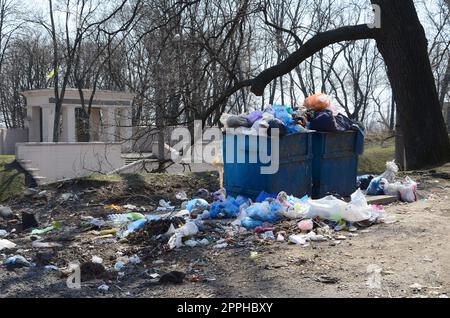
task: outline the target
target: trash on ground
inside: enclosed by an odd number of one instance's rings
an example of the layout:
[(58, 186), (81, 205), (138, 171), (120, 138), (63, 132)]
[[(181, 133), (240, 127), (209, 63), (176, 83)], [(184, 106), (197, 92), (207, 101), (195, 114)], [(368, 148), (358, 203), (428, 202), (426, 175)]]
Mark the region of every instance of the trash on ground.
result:
[(20, 255), (16, 255), (11, 257), (10, 257), (5, 260), (4, 263), (9, 269), (26, 267), (30, 267), (31, 265), (31, 263), (26, 260), (25, 257), (24, 257)]
[(11, 208), (9, 207), (4, 206), (0, 205), (0, 217), (4, 219), (8, 219), (12, 217), (13, 216), (13, 212)]
[(8, 240), (4, 239), (0, 239), (0, 251), (2, 251), (4, 249), (11, 249), (17, 246), (16, 245), (16, 244)]

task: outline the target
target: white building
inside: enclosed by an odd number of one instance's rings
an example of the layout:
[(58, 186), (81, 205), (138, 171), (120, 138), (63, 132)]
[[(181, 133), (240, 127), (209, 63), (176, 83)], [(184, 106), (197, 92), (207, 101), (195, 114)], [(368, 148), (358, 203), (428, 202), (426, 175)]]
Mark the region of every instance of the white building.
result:
[[(132, 143), (132, 103), (134, 96), (127, 93), (107, 91), (97, 91), (92, 104), (90, 120), (90, 142), (80, 142), (77, 131), (81, 126), (77, 125), (78, 118), (77, 114), (82, 106), (78, 90), (67, 88), (61, 112), (60, 140), (57, 144), (53, 142), (55, 107), (54, 89), (44, 89), (23, 92), (27, 102), (27, 115), (28, 143), (16, 143), (16, 157), (19, 163), (34, 176), (38, 183), (45, 183), (85, 176), (96, 172), (105, 173), (121, 168), (124, 164), (122, 153), (130, 152)], [(92, 92), (84, 89), (84, 98), (88, 101)]]

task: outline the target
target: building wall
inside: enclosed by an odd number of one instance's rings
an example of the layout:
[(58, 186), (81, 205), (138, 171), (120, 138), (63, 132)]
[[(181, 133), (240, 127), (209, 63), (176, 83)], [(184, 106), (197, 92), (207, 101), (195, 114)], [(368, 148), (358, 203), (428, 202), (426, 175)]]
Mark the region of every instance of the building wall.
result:
[(15, 144), (20, 143), (28, 142), (28, 130), (20, 128), (12, 129), (0, 128), (0, 155), (15, 155)]
[(93, 173), (107, 173), (124, 166), (124, 161), (121, 156), (121, 144), (95, 143), (25, 143), (16, 145), (16, 156), (18, 160), (29, 160), (29, 167), (39, 169), (37, 174), (42, 177), (47, 177), (46, 182), (53, 182), (68, 179), (87, 176)]

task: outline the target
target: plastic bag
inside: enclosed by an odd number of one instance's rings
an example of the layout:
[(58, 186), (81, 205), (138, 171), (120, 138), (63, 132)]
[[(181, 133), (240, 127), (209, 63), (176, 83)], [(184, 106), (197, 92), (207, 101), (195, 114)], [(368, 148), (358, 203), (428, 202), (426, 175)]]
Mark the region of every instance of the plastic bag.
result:
[(401, 186), (402, 186), (400, 182), (391, 183), (387, 182), (384, 186), (384, 193), (385, 195), (394, 196), (398, 198), (400, 197), (400, 193), (399, 190)]
[(220, 121), (222, 125), (226, 128), (228, 128), (227, 122), (228, 120), (232, 115), (231, 115), (227, 113), (223, 113), (220, 118)]
[(251, 206), (246, 209), (246, 213), (250, 218), (261, 221), (266, 222), (273, 223), (281, 220), (282, 216), (282, 212), (284, 211), (284, 207), (280, 203), (276, 201), (270, 202), (266, 201), (260, 204), (256, 204)]
[(351, 195), (351, 202), (347, 203), (332, 196), (329, 196), (319, 200), (313, 200), (309, 201), (310, 207), (308, 214), (308, 218), (313, 219), (317, 217), (337, 222), (343, 219), (349, 222), (358, 222), (370, 219), (371, 215), (371, 208), (368, 204), (363, 192), (360, 189)]
[(248, 217), (244, 217), (240, 222), (242, 226), (249, 230), (252, 229), (254, 229), (258, 227), (263, 225), (264, 222), (259, 220), (255, 220), (255, 219)]
[(289, 125), (293, 124), (293, 119), (292, 115), (288, 112), (285, 106), (279, 105), (273, 105), (272, 108), (274, 109), (275, 113), (275, 117), (283, 122), (285, 126), (289, 126)]
[(228, 128), (237, 128), (242, 127), (249, 128), (251, 127), (253, 123), (250, 123), (247, 118), (243, 116), (238, 116), (232, 115), (228, 117), (226, 123)]
[(247, 120), (253, 125), (256, 121), (262, 119), (263, 117), (263, 112), (261, 111), (256, 111), (252, 112), (246, 116)]
[(372, 214), (372, 208), (368, 204), (366, 198), (364, 194), (361, 190), (357, 190), (356, 192), (351, 195), (351, 202), (347, 206), (341, 218), (345, 220), (351, 222), (358, 222), (370, 219)]
[(277, 197), (277, 194), (270, 194), (264, 191), (262, 191), (257, 198), (255, 202), (257, 203), (261, 203), (267, 199), (269, 198), (274, 199), (278, 198)]
[(331, 105), (331, 100), (329, 96), (325, 94), (321, 93), (317, 93), (305, 99), (304, 104), (304, 106), (308, 109), (315, 111), (319, 111), (324, 110), (330, 107)]
[(176, 230), (175, 229), (175, 234), (170, 238), (168, 244), (170, 249), (178, 248), (183, 246), (183, 238), (186, 237), (190, 237), (196, 235), (199, 231), (198, 227), (197, 226), (194, 222), (188, 222), (182, 227)]
[(333, 221), (337, 221), (341, 220), (345, 210), (347, 206), (347, 203), (341, 200), (340, 200), (333, 196), (328, 196), (324, 198), (319, 200), (311, 200), (309, 203), (310, 207), (307, 216), (308, 218), (313, 219), (317, 217)]
[(305, 218), (308, 213), (309, 209), (309, 205), (301, 203), (295, 203), (295, 204), (286, 210), (281, 213), (283, 216), (289, 219), (295, 220), (296, 219), (301, 219)]
[(395, 160), (391, 161), (386, 163), (386, 171), (379, 177), (386, 179), (389, 183), (393, 183), (395, 181), (398, 171), (399, 173), (399, 168), (397, 164), (396, 165)]
[(372, 180), (370, 183), (368, 188), (367, 189), (367, 195), (374, 196), (379, 195), (383, 195), (385, 194), (384, 189), (384, 184), (386, 183), (386, 179), (382, 180), (384, 179), (380, 176), (373, 179)]
[(204, 211), (209, 209), (209, 204), (206, 200), (197, 198), (192, 200), (187, 203), (186, 208), (189, 212), (194, 214), (197, 213), (201, 213)]
[(399, 187), (399, 191), (401, 200), (405, 202), (411, 203), (417, 201), (417, 183), (412, 180), (412, 179), (408, 177), (407, 176), (405, 180)]

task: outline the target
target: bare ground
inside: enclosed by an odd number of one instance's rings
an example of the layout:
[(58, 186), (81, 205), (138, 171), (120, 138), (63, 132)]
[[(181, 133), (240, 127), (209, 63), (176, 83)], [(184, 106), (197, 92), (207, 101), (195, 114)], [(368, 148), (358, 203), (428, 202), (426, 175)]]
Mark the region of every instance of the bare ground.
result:
[[(358, 233), (354, 238), (343, 232), (347, 239), (334, 247), (331, 242), (314, 243), (305, 248), (283, 242), (265, 241), (252, 234), (228, 238), (229, 248), (217, 250), (212, 246), (191, 248), (187, 247), (174, 251), (152, 250), (150, 246), (121, 243), (114, 239), (96, 239), (90, 231), (80, 230), (80, 215), (103, 216), (112, 212), (103, 209), (103, 203), (116, 203), (154, 206), (159, 198), (169, 198), (178, 204), (174, 197), (177, 191), (184, 188), (190, 196), (195, 189), (202, 186), (216, 189), (216, 179), (198, 181), (185, 177), (164, 177), (144, 186), (97, 184), (63, 185), (56, 189), (49, 189), (49, 197), (45, 200), (28, 199), (24, 198), (10, 204), (17, 213), (29, 207), (42, 213), (41, 221), (64, 220), (65, 230), (44, 237), (49, 241), (62, 243), (63, 247), (54, 249), (53, 263), (62, 269), (72, 260), (89, 261), (93, 255), (102, 256), (106, 268), (111, 272), (119, 253), (126, 255), (138, 254), (144, 262), (140, 264), (127, 266), (122, 277), (113, 276), (83, 283), (81, 290), (72, 290), (66, 287), (66, 279), (57, 272), (46, 272), (42, 266), (10, 270), (0, 266), (0, 297), (244, 297), (444, 297), (450, 293), (450, 182), (449, 178), (450, 164), (435, 171), (419, 172), (411, 174), (420, 184), (420, 200), (412, 204), (395, 203), (385, 208), (389, 214), (396, 216), (398, 223), (376, 225)], [(43, 250), (32, 249), (29, 234), (19, 231), (9, 239), (17, 244), (17, 249), (1, 251), (0, 262), (8, 256), (19, 254), (32, 261)], [(172, 271), (187, 273), (184, 282), (178, 285), (160, 285), (152, 282), (146, 274), (155, 273), (163, 274)], [(70, 189), (80, 192), (80, 201), (71, 203), (55, 203), (58, 196)], [(0, 223), (0, 229), (18, 227), (20, 221)], [(218, 227), (218, 231), (204, 234), (218, 239), (227, 236)], [(105, 282), (111, 289), (106, 293), (100, 293), (97, 288)], [(381, 284), (367, 285), (374, 280)], [(373, 269), (378, 269), (382, 272), (378, 274)]]

